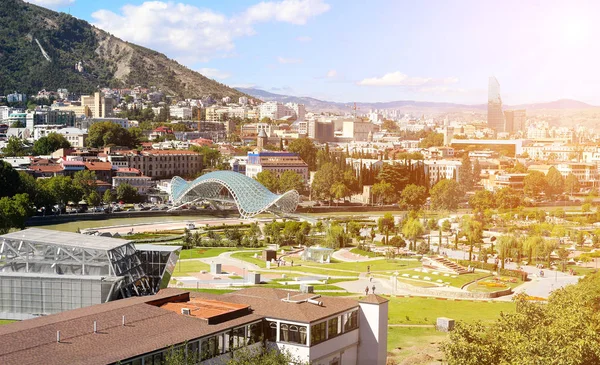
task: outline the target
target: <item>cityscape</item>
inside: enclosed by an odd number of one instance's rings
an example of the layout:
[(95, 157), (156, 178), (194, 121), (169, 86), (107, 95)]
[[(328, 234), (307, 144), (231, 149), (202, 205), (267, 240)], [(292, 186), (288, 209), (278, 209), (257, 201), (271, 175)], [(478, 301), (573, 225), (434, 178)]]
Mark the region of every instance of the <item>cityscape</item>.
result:
[(599, 300), (600, 289), (600, 102), (596, 92), (594, 15), (600, 8), (596, 3), (556, 1), (550, 4), (490, 1), (359, 2), (335, 0), (162, 1), (2, 0), (0, 7), (0, 342), (0, 364), (221, 365), (273, 364), (326, 365), (600, 364)]

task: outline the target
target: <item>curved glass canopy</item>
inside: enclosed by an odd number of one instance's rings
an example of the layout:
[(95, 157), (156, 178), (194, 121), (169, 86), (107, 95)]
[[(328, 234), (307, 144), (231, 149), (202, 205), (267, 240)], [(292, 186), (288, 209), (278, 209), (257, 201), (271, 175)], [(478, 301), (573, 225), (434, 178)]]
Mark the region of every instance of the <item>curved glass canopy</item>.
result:
[(170, 193), (171, 199), (175, 205), (179, 205), (203, 199), (218, 201), (227, 201), (235, 203), (242, 218), (249, 218), (266, 211), (277, 213), (290, 213), (295, 211), (299, 201), (299, 194), (295, 189), (280, 195), (274, 194), (257, 181), (240, 173), (229, 171), (216, 171), (201, 176), (189, 183), (180, 177), (174, 177), (171, 181), (171, 189)]

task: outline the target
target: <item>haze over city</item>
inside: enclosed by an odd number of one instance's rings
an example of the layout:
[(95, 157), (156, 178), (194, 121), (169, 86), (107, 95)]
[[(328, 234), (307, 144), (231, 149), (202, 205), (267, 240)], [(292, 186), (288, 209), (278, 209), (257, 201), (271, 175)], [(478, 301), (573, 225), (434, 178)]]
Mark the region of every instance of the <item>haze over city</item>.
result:
[(189, 67), (230, 86), (254, 87), (275, 93), (314, 97), (326, 100), (348, 102), (356, 101), (369, 102), (401, 100), (441, 101), (477, 104), (485, 103), (487, 77), (494, 75), (501, 81), (505, 103), (520, 104), (569, 98), (600, 105), (596, 90), (600, 75), (595, 64), (600, 46), (592, 37), (600, 30), (593, 17), (600, 9), (600, 4), (593, 1), (503, 1), (499, 2), (463, 1), (377, 1), (369, 2), (325, 0), (288, 0), (272, 2), (242, 1), (129, 1), (34, 0), (30, 2), (68, 12), (126, 40), (160, 51)]

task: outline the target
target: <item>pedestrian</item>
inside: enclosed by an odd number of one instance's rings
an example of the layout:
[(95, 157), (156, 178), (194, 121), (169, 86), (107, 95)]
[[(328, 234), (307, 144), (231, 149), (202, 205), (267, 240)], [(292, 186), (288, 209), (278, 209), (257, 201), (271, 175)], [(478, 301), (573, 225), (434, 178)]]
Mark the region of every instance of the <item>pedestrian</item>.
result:
[(369, 287), (367, 286), (366, 285), (365, 291), (365, 295), (368, 295), (369, 291)]
[(370, 273), (370, 265), (368, 265), (367, 268), (367, 272)]
[(291, 267), (293, 267), (294, 263), (293, 259), (292, 261), (291, 259)]
[(372, 282), (372, 276), (369, 277), (370, 282)]
[(376, 288), (374, 284), (372, 287), (372, 293), (375, 294), (375, 290)]

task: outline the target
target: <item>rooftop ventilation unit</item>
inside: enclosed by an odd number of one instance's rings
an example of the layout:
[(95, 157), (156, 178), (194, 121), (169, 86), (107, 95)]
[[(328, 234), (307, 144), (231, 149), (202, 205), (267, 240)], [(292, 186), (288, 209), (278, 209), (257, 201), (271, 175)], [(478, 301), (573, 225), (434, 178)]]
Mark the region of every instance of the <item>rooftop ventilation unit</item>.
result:
[(189, 315), (187, 316), (191, 315), (191, 310), (188, 308), (182, 308), (181, 310), (181, 314), (184, 315)]

